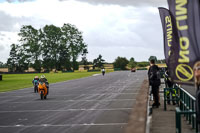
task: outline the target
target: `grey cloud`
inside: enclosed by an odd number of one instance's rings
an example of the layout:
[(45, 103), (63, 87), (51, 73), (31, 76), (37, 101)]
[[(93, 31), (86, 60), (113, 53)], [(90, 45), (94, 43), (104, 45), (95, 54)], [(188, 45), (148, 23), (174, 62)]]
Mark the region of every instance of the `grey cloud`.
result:
[(10, 3), (15, 1), (13, 0), (5, 0)]
[[(26, 25), (32, 25), (37, 28), (40, 28), (42, 24), (43, 25), (44, 25), (48, 23), (47, 21), (38, 19), (39, 18), (27, 17), (15, 17), (5, 13), (6, 12), (0, 11), (0, 21), (1, 19), (0, 27), (0, 31), (12, 32), (16, 32), (17, 31), (18, 33), (19, 29), (14, 25), (19, 24), (19, 26)], [(0, 35), (2, 36), (1, 33)], [(41, 23), (38, 23), (39, 22)]]
[(0, 37), (5, 37), (6, 35), (0, 32)]
[(3, 41), (5, 36), (6, 36), (6, 35), (0, 32), (0, 41)]
[(34, 1), (32, 0), (5, 0), (10, 3), (18, 1), (19, 2), (23, 2), (30, 1)]
[[(137, 24), (131, 23), (129, 23), (125, 24), (115, 18), (115, 22), (109, 23), (105, 23), (104, 26), (106, 28), (99, 28), (92, 31), (86, 35), (86, 41), (90, 44), (97, 47), (108, 47), (115, 46), (136, 47), (149, 47), (153, 49), (157, 49), (162, 48), (162, 45), (160, 40), (162, 39), (162, 30), (159, 15), (158, 13), (147, 12), (150, 10), (144, 8), (140, 8), (141, 10), (138, 14), (138, 15), (134, 16), (134, 11), (128, 13), (131, 15), (126, 14), (126, 18), (130, 18), (134, 23), (135, 20)], [(107, 20), (106, 18), (105, 21)]]
[[(127, 24), (123, 26), (120, 21), (116, 20), (115, 19), (115, 23), (107, 24), (105, 28), (101, 30), (99, 29), (95, 30), (88, 35), (86, 39), (86, 40), (90, 45), (88, 46), (92, 48), (89, 49), (89, 55), (91, 51), (92, 52), (91, 56), (92, 55), (98, 56), (94, 53), (101, 53), (105, 56), (110, 58), (112, 57), (111, 61), (112, 60), (118, 55), (122, 56), (126, 55), (128, 57), (132, 57), (130, 56), (136, 57), (138, 57), (134, 59), (141, 61), (145, 59), (148, 60), (149, 56), (154, 55), (156, 55), (159, 59), (163, 59), (164, 58), (163, 49), (162, 29), (160, 20), (159, 13), (155, 11), (150, 8), (139, 8), (139, 7), (135, 10), (140, 10), (140, 12), (137, 12), (137, 15), (134, 15), (134, 11), (127, 12), (130, 13), (125, 16), (136, 22), (136, 24), (132, 23), (127, 23)], [(98, 48), (103, 51), (97, 52), (98, 51), (93, 52), (94, 50), (92, 49), (96, 49)], [(106, 50), (109, 49), (112, 51), (112, 55), (111, 55), (109, 55), (109, 51)], [(114, 28), (114, 31), (119, 31), (117, 32), (113, 32), (113, 29), (109, 30), (110, 28)], [(119, 22), (118, 26), (116, 24)], [(117, 30), (115, 29), (118, 28)], [(103, 50), (101, 49), (104, 48)]]
[[(14, 17), (10, 15), (5, 13), (6, 12), (0, 11), (0, 21), (1, 19), (0, 27), (0, 31), (4, 31), (9, 32), (14, 31), (18, 31), (18, 29), (16, 29), (15, 25), (18, 24), (29, 24), (27, 23), (29, 19), (30, 18), (22, 17)], [(1, 33), (0, 35), (2, 36)]]
[(4, 51), (5, 49), (4, 45), (1, 45), (0, 43), (0, 51)]
[[(158, 7), (156, 6), (161, 6), (166, 5), (167, 1), (168, 0), (77, 0), (75, 1), (87, 2), (93, 4), (112, 4), (116, 5), (129, 6), (140, 6), (149, 5), (154, 6)], [(59, 0), (62, 1), (69, 1), (67, 0)]]
[(13, 25), (18, 21), (17, 18), (11, 16), (2, 11), (0, 11), (0, 21), (1, 19), (0, 27), (0, 31), (13, 31)]
[[(167, 0), (77, 0), (75, 1), (86, 2), (93, 4), (112, 4), (116, 5), (129, 6), (141, 6), (145, 5), (158, 6), (166, 5), (167, 1), (166, 3)], [(18, 1), (19, 2), (23, 2), (32, 1), (34, 0), (5, 0), (10, 3)], [(61, 1), (70, 1), (68, 0), (58, 0)]]

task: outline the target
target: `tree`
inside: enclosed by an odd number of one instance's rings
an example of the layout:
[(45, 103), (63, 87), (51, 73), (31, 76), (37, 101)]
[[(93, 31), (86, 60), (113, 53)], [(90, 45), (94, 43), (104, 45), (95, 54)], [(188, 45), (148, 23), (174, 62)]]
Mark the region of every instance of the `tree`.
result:
[(18, 49), (17, 52), (18, 50), (17, 55), (17, 63), (16, 72), (25, 72), (23, 71), (28, 70), (30, 62), (30, 55), (27, 54), (25, 50), (22, 46), (18, 46)]
[(161, 59), (156, 61), (158, 62), (156, 63), (166, 63), (165, 60), (166, 59)]
[(72, 66), (70, 61), (71, 57), (70, 59), (69, 49), (63, 44), (61, 44), (59, 49), (59, 53), (58, 64), (59, 62), (58, 66), (58, 70), (69, 70), (70, 71)]
[(61, 26), (62, 36), (62, 42), (64, 42), (68, 48), (69, 50), (70, 55), (72, 60), (72, 64), (73, 70), (77, 70), (78, 68), (78, 64), (77, 59), (79, 55), (87, 54), (88, 53), (87, 49), (87, 45), (84, 43), (83, 39), (82, 34), (74, 25), (68, 24), (64, 24), (62, 28)]
[(95, 69), (95, 67), (102, 68), (105, 61), (106, 60), (102, 59), (102, 55), (100, 55), (95, 59), (93, 61), (93, 65)]
[(149, 62), (148, 62), (142, 61), (144, 62), (137, 62), (137, 66), (140, 67), (144, 67), (149, 66)]
[(136, 63), (134, 58), (132, 57), (129, 62), (128, 66), (132, 69), (132, 68), (136, 67), (137, 63)]
[(14, 72), (23, 72), (28, 69), (28, 67), (30, 62), (29, 58), (30, 58), (26, 53), (26, 52), (22, 47), (22, 46), (14, 44), (11, 45), (10, 58), (9, 57), (7, 63), (8, 65), (9, 71)]
[(0, 61), (0, 68), (7, 68), (7, 64), (5, 63), (4, 65), (4, 63)]
[(8, 70), (11, 72), (13, 72), (17, 69), (16, 68), (17, 63), (16, 65), (17, 61), (17, 45), (16, 44), (12, 44), (11, 46), (10, 57), (9, 57), (7, 62), (8, 66)]
[(58, 70), (71, 70), (73, 67), (73, 70), (77, 70), (79, 66), (77, 60), (77, 59), (81, 54), (84, 58), (88, 52), (87, 49), (87, 45), (85, 44), (83, 40), (82, 33), (74, 26), (70, 24), (64, 24), (63, 27), (57, 27), (53, 25), (47, 25), (41, 29), (38, 30), (29, 25), (28, 26), (24, 26), (20, 29), (20, 33), (18, 34), (20, 37), (20, 45), (17, 45), (13, 44), (11, 50), (10, 57), (8, 61), (8, 64), (11, 71), (24, 71), (30, 64), (36, 71), (40, 72), (42, 67), (46, 70), (48, 71), (53, 69)]
[(62, 36), (61, 30), (60, 28), (53, 25), (47, 25), (39, 32), (41, 32), (42, 49), (43, 53), (42, 55), (44, 59), (43, 66), (45, 68), (48, 70), (51, 69), (51, 71), (54, 67), (57, 71), (58, 66), (59, 52), (59, 50), (61, 42), (61, 34)]
[(22, 46), (26, 51), (27, 55), (29, 56), (31, 61), (31, 65), (36, 71), (40, 72), (41, 70), (41, 60), (39, 60), (40, 54), (41, 56), (41, 44), (39, 32), (38, 30), (33, 28), (31, 25), (26, 25), (28, 26), (24, 26), (20, 29), (20, 33), (18, 34), (21, 38), (20, 39), (21, 44), (22, 42)]
[(125, 57), (117, 57), (117, 60), (116, 58), (114, 62), (113, 65), (114, 63), (114, 68), (120, 68), (122, 70), (126, 70), (126, 67), (129, 62)]
[(89, 65), (88, 67), (89, 63), (86, 57), (87, 56), (83, 56), (81, 61), (80, 64), (84, 65), (84, 70), (89, 70)]

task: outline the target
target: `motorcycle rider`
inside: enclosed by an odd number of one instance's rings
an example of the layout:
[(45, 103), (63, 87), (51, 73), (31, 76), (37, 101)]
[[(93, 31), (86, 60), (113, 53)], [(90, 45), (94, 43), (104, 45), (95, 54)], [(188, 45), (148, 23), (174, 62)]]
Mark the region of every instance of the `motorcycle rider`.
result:
[(38, 87), (39, 81), (39, 77), (37, 76), (36, 75), (32, 81), (34, 88), (34, 92), (36, 93), (38, 91), (36, 87)]
[(45, 76), (46, 75), (41, 75), (41, 79), (40, 77), (39, 82), (41, 82), (45, 83), (45, 84), (47, 88), (47, 95), (49, 92), (49, 85), (48, 81)]
[(105, 73), (105, 69), (103, 67), (102, 72), (103, 77)]

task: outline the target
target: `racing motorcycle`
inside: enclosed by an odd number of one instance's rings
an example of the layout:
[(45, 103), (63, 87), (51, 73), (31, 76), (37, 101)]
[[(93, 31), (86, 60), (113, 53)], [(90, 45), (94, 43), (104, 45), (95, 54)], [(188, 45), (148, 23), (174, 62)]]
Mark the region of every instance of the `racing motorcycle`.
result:
[(38, 92), (40, 95), (41, 100), (42, 100), (47, 98), (47, 88), (45, 83), (43, 82), (39, 82), (38, 88)]

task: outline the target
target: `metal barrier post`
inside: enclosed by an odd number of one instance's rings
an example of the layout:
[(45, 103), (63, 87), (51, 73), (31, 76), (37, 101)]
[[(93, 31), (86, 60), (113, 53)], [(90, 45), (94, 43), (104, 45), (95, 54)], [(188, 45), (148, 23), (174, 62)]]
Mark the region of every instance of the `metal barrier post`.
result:
[(198, 127), (199, 129), (198, 124), (197, 120), (196, 119), (196, 133), (198, 133)]
[[(188, 103), (189, 111), (191, 108), (191, 103), (190, 105), (191, 99), (189, 96)], [(193, 114), (190, 114), (189, 117), (189, 124), (191, 124), (191, 115)]]
[[(186, 109), (185, 105), (186, 101), (186, 95), (187, 94), (183, 93), (183, 111), (187, 110)], [(186, 116), (184, 113), (184, 118)]]
[(177, 91), (176, 98), (176, 103), (179, 107), (180, 103), (179, 104), (180, 97), (177, 96), (180, 95), (180, 88), (179, 90), (177, 86), (176, 88), (176, 93)]
[[(195, 117), (194, 119), (195, 115), (194, 113), (192, 116), (192, 127), (194, 130), (195, 126)], [(192, 100), (192, 110), (194, 110), (194, 100)]]
[(164, 109), (166, 112), (166, 89), (168, 88), (164, 88)]
[(183, 102), (182, 104), (183, 98), (183, 93), (180, 89), (180, 101), (181, 99), (180, 105), (180, 109), (183, 110)]
[[(189, 109), (188, 107), (189, 97), (190, 96), (186, 95), (186, 104), (185, 102), (186, 111), (190, 110)], [(188, 122), (189, 118), (189, 114), (186, 114), (186, 119)]]
[(181, 133), (181, 117), (178, 109), (176, 112), (176, 133)]

